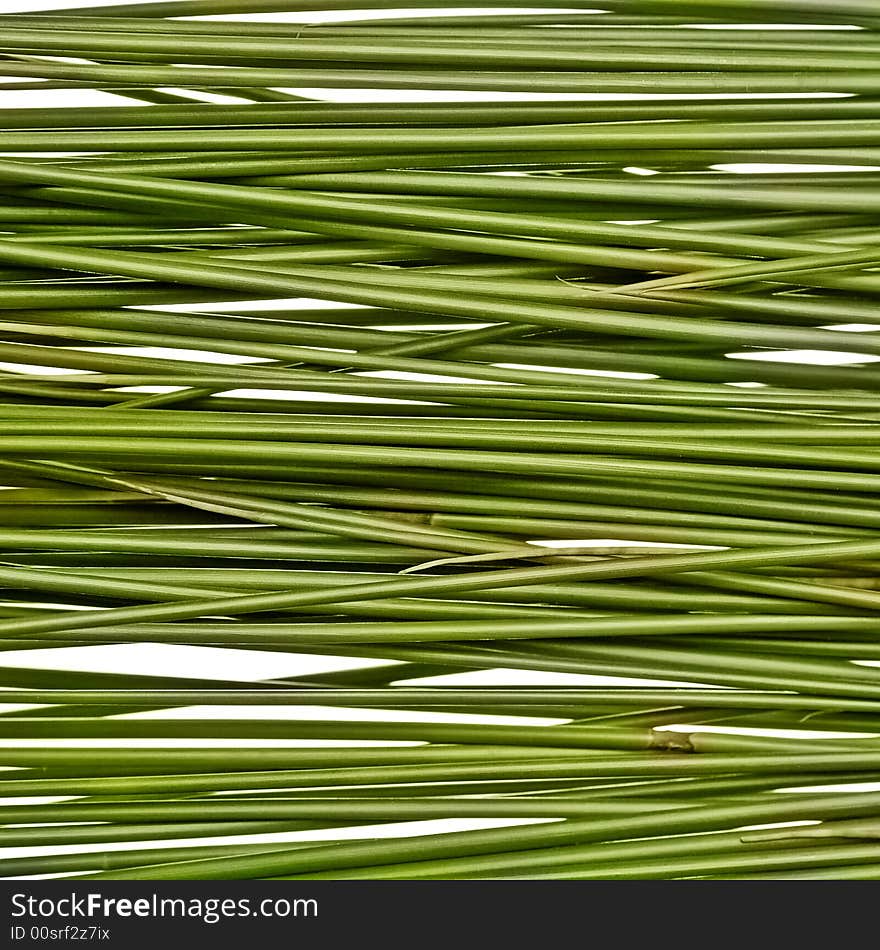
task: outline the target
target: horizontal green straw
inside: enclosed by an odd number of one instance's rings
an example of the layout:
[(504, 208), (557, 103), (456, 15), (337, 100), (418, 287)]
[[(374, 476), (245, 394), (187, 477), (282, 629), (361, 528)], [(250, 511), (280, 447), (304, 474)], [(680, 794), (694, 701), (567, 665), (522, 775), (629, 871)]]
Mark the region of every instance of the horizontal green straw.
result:
[[(0, 109), (0, 124), (4, 129), (23, 128), (44, 129), (193, 126), (210, 127), (310, 125), (400, 125), (520, 125), (532, 123), (633, 120), (656, 118), (711, 119), (719, 117), (742, 121), (754, 119), (828, 118), (855, 117), (876, 118), (880, 106), (875, 100), (845, 99), (831, 103), (811, 100), (779, 102), (723, 101), (712, 103), (677, 101), (662, 104), (626, 101), (612, 104), (572, 100), (568, 102), (426, 102), (417, 104), (368, 102), (355, 104), (318, 101), (241, 106), (194, 103), (155, 106), (149, 110), (121, 105), (98, 112), (72, 115), (68, 109), (55, 107)], [(174, 25), (187, 31), (196, 24), (180, 21)], [(700, 35), (690, 32), (686, 42), (697, 44)], [(89, 30), (106, 21), (89, 21)], [(233, 31), (253, 25), (240, 22)], [(211, 29), (225, 25), (214, 20)]]
[[(79, 7), (65, 11), (63, 15), (133, 16), (160, 17), (191, 16), (248, 12), (275, 12), (305, 9), (310, 11), (348, 9), (340, 0), (286, 0), (166, 0), (160, 3), (135, 3), (117, 6)], [(871, 15), (872, 8), (867, 0), (845, 0), (839, 6), (829, 0), (811, 3), (806, 0), (783, 0), (782, 4), (763, 0), (699, 0), (691, 12), (723, 16), (733, 13), (754, 13), (759, 19), (768, 13), (776, 16), (781, 12), (797, 17), (801, 14), (813, 15), (817, 14), (862, 17)], [(608, 0), (608, 10), (630, 14), (680, 14), (680, 5), (671, 0)], [(363, 11), (395, 9), (390, 0), (373, 0), (359, 8)], [(575, 2), (570, 9), (590, 9), (587, 3)], [(536, 3), (533, 8), (540, 10), (550, 3)], [(486, 4), (491, 7), (504, 5), (500, 1)], [(419, 8), (428, 6), (428, 2), (420, 2), (414, 5)]]
[[(304, 789), (387, 785), (400, 786), (400, 795), (407, 783), (482, 781), (518, 778), (526, 779), (579, 778), (588, 783), (603, 778), (680, 778), (743, 773), (753, 776), (767, 775), (774, 782), (792, 781), (786, 776), (827, 770), (830, 775), (870, 772), (877, 769), (877, 752), (809, 752), (771, 755), (727, 753), (692, 756), (597, 756), (560, 758), (506, 759), (507, 752), (495, 749), (499, 760), (488, 763), (447, 763), (419, 765), (393, 764), (384, 767), (301, 769), (251, 772), (105, 777), (59, 777), (4, 779), (0, 787), (9, 795), (116, 795), (157, 793), (162, 794), (231, 791), (258, 789), (296, 789), (302, 795)], [(347, 792), (335, 792), (343, 798)]]
[[(727, 49), (722, 56), (697, 50), (640, 48), (607, 49), (598, 44), (571, 51), (553, 42), (541, 47), (524, 48), (505, 44), (493, 45), (491, 37), (475, 48), (466, 49), (439, 38), (429, 44), (409, 41), (383, 42), (374, 38), (368, 43), (338, 37), (328, 40), (300, 36), (293, 49), (283, 40), (240, 36), (232, 43), (225, 39), (189, 34), (185, 40), (188, 60), (193, 63), (226, 60), (234, 65), (277, 60), (281, 62), (345, 62), (351, 66), (363, 63), (491, 68), (515, 67), (560, 70), (576, 67), (611, 70), (674, 70), (769, 71), (876, 69), (876, 63), (870, 55), (862, 55), (856, 46), (843, 62), (835, 52), (740, 51)], [(153, 33), (102, 34), (89, 31), (16, 28), (0, 25), (0, 40), (9, 51), (81, 51), (98, 56), (109, 53), (118, 59), (129, 52), (148, 59), (173, 60), (179, 57), (181, 38)]]
[[(454, 90), (487, 92), (583, 92), (673, 94), (731, 94), (735, 96), (762, 94), (831, 92), (876, 95), (880, 87), (880, 71), (864, 69), (820, 71), (819, 75), (777, 72), (617, 72), (544, 72), (440, 70), (435, 69), (301, 68), (237, 66), (182, 67), (155, 65), (82, 65), (35, 60), (19, 61), (3, 66), (6, 75), (88, 83), (123, 85), (209, 87), (213, 89), (251, 86)], [(780, 139), (767, 136), (774, 143)]]

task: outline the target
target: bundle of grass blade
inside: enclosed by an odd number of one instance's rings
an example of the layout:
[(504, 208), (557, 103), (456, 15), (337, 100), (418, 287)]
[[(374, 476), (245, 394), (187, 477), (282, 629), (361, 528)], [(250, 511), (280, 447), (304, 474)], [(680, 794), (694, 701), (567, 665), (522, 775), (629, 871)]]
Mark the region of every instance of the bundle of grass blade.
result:
[[(472, 15), (359, 3), (338, 23), (338, 2), (167, 0), (0, 16), (3, 89), (0, 106), (0, 660), (1, 877), (208, 878), (875, 878), (880, 876), (880, 460), (880, 323), (875, 316), (880, 285), (880, 17), (872, 0), (608, 0), (597, 15), (590, 4)], [(239, 13), (285, 13), (274, 21), (222, 18)]]

